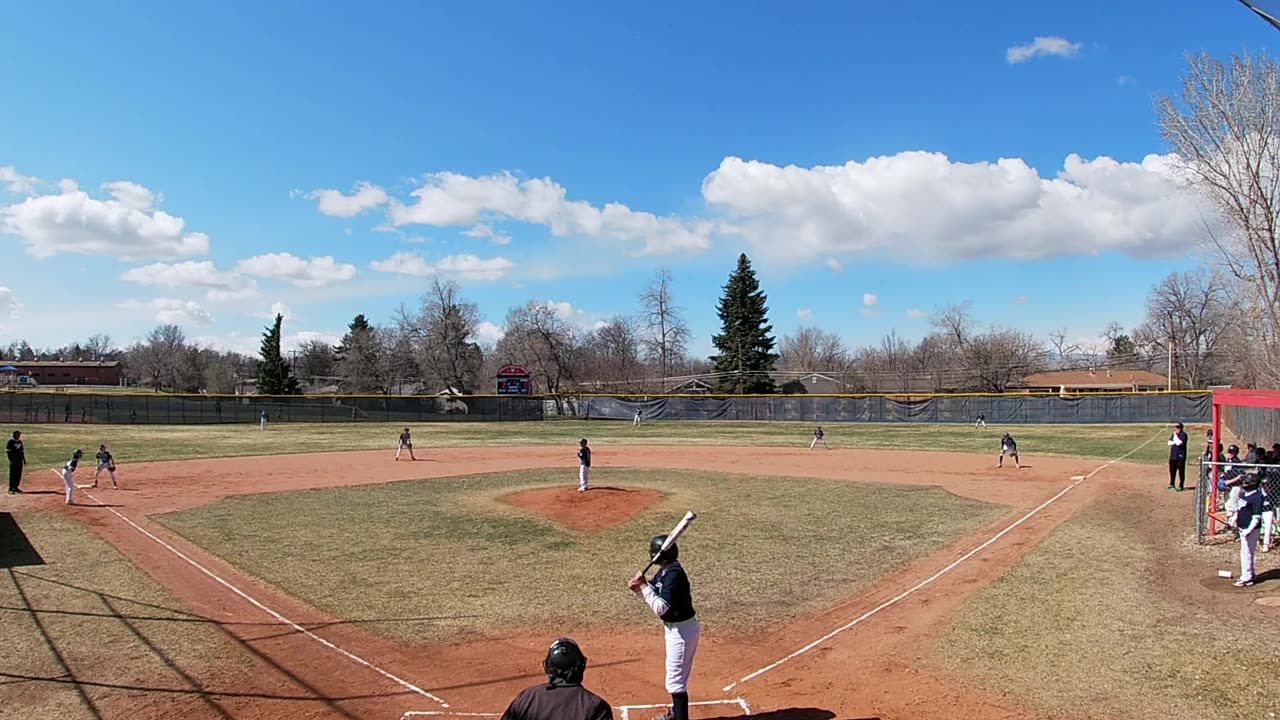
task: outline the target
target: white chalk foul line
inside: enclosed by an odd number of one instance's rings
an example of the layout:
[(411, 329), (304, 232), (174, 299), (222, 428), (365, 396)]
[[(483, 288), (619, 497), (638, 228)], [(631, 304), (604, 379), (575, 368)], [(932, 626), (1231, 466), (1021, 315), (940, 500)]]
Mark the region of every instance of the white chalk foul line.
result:
[[(319, 636), (285, 617), (203, 566), (179, 550), (104, 503), (87, 490), (82, 493), (142, 534), (154, 541), (221, 585), (285, 625), (306, 636), (344, 657), (376, 673), (410, 691), (434, 701), (447, 708), (448, 704), (439, 697), (387, 671)], [(51, 470), (61, 479), (61, 475), (55, 468)]]
[(840, 627), (775, 662), (753, 672), (724, 687), (723, 691), (727, 693), (739, 685), (774, 669), (810, 651), (838, 635), (843, 633), (884, 610), (897, 604), (918, 591), (931, 584), (994, 543), (1013, 530), (1058, 500), (1080, 484), (1105, 469), (1131, 456), (1152, 442), (1166, 431), (1163, 426), (1156, 434), (1129, 452), (1102, 465), (1084, 476), (1073, 476), (1073, 482), (1058, 493), (1014, 522), (986, 541), (925, 580)]
[(407, 720), (413, 717), (433, 716), (434, 717), (500, 717), (501, 713), (473, 713), (446, 711), (408, 711), (403, 714), (401, 720)]

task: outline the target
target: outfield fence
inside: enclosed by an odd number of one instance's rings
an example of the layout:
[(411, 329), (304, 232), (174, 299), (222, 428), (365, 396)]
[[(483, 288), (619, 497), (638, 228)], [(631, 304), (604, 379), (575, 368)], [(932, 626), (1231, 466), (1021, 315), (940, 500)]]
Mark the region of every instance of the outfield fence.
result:
[(909, 422), (974, 423), (980, 415), (993, 424), (1060, 424), (1210, 422), (1213, 400), (1208, 392), (1169, 392), (1131, 393), (1116, 394), (1085, 394), (1070, 396), (1054, 394), (954, 395), (866, 395), (842, 396), (796, 395), (751, 396), (669, 396), (653, 397), (584, 395), (547, 403), (545, 414), (589, 418), (632, 420), (639, 411), (642, 420), (693, 420), (835, 422)]
[(0, 392), (0, 421), (11, 423), (212, 424), (257, 422), (262, 411), (267, 410), (270, 422), (441, 422), (516, 421), (567, 418), (633, 420), (638, 411), (643, 421), (786, 421), (828, 423), (853, 422), (917, 422), (974, 423), (980, 415), (991, 424), (1056, 424), (1206, 422), (1211, 418), (1212, 397), (1206, 392), (1095, 394), (1068, 396), (1053, 394), (939, 395), (610, 396), (596, 395), (522, 396), (234, 396), (107, 392), (54, 392), (37, 390)]
[(542, 420), (544, 405), (542, 398), (523, 396), (475, 396), (453, 397), (415, 396), (232, 396), (143, 393), (106, 393), (18, 391), (0, 393), (0, 420), (9, 423), (212, 424), (257, 423), (262, 412), (267, 411), (270, 422), (454, 422)]

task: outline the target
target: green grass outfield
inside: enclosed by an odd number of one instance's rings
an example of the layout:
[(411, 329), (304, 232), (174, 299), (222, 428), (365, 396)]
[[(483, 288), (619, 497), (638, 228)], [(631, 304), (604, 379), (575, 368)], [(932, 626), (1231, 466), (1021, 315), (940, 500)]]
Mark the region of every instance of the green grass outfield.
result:
[[(393, 449), (403, 425), (383, 423), (273, 423), (265, 433), (254, 424), (216, 425), (84, 425), (74, 424), (16, 425), (3, 429), (6, 438), (13, 429), (23, 429), (29, 463), (46, 466), (63, 462), (77, 446), (91, 457), (100, 443), (107, 443), (120, 463), (176, 459), (378, 449)], [(714, 422), (676, 421), (650, 422), (634, 428), (629, 421), (549, 420), (541, 421), (477, 423), (411, 423), (415, 447), (561, 445), (574, 450), (578, 439), (585, 436), (597, 447), (623, 444), (761, 446), (808, 446), (813, 424), (781, 422)], [(824, 425), (830, 446), (840, 448), (921, 449), (998, 454), (1000, 433), (1008, 430), (1015, 438), (1023, 455), (1114, 458), (1124, 455), (1162, 431), (1161, 425), (1147, 424), (993, 426), (979, 430), (968, 424), (920, 423), (853, 423)], [(1167, 446), (1158, 440), (1147, 445), (1128, 459), (1135, 462), (1158, 463), (1167, 460)]]
[(875, 485), (843, 481), (721, 473), (601, 468), (592, 478), (597, 487), (655, 488), (666, 496), (618, 526), (593, 531), (570, 530), (539, 513), (502, 502), (499, 497), (530, 486), (565, 486), (561, 471), (528, 471), (234, 497), (190, 510), (154, 516), (157, 521), (244, 570), (336, 616), (359, 622), (373, 631), (411, 643), (444, 641), (514, 626), (651, 625), (652, 613), (627, 590), (626, 581), (646, 563), (649, 538), (694, 506), (701, 516), (681, 543), (681, 558), (691, 575), (700, 616), (721, 631), (749, 632), (827, 605), (994, 519), (1005, 508), (954, 495), (934, 487)]

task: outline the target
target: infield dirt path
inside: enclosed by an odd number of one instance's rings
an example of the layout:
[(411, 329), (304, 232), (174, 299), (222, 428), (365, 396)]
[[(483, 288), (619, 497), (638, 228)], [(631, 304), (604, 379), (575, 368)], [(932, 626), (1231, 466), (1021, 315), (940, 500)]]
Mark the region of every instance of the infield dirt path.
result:
[[(92, 491), (107, 507), (68, 508), (200, 615), (214, 622), (254, 660), (254, 674), (195, 678), (207, 692), (160, 694), (122, 691), (94, 697), (109, 718), (364, 718), (394, 720), (408, 711), (444, 712), (440, 699), (459, 712), (500, 713), (517, 691), (541, 680), (540, 663), (551, 638), (572, 633), (590, 657), (587, 686), (618, 705), (663, 703), (661, 631), (513, 628), (492, 637), (446, 646), (408, 648), (326, 615), (242, 572), (148, 520), (150, 514), (192, 508), (227, 496), (538, 468), (565, 467), (565, 484), (576, 484), (574, 456), (562, 448), (431, 449), (426, 460), (395, 463), (388, 452), (360, 452), (153, 463), (122, 468), (126, 491)], [(870, 590), (826, 610), (751, 637), (723, 637), (708, 629), (694, 667), (694, 701), (744, 698), (756, 714), (778, 711), (774, 720), (845, 718), (990, 720), (1039, 717), (1005, 698), (985, 694), (923, 671), (934, 644), (968, 596), (1002, 574), (1072, 514), (1113, 484), (1128, 484), (1151, 470), (1123, 464), (1111, 465), (928, 586), (835, 637), (724, 693), (720, 689), (789, 655), (932, 576), (1063, 490), (1072, 476), (1089, 474), (1104, 463), (1097, 460), (1031, 458), (1032, 468), (995, 470), (992, 457), (946, 453), (762, 448), (604, 446), (594, 456), (596, 467), (643, 467), (790, 475), (881, 483), (935, 485), (959, 495), (1007, 505), (1010, 510), (995, 523), (883, 579)], [(697, 707), (694, 717), (731, 717), (742, 713), (728, 705)], [(31, 507), (62, 508), (57, 496), (28, 496)], [(280, 616), (308, 629), (308, 634), (280, 621)], [(631, 720), (654, 713), (632, 711)], [(41, 483), (58, 482), (50, 473)]]

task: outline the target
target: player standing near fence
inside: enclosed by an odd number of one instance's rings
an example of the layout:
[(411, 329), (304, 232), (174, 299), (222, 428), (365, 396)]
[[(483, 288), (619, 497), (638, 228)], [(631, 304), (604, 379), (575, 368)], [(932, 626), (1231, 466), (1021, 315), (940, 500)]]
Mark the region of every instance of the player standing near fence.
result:
[(67, 463), (64, 464), (61, 473), (65, 488), (65, 504), (70, 505), (74, 504), (72, 500), (74, 484), (74, 474), (77, 468), (79, 461), (82, 456), (82, 450), (76, 449)]
[(689, 720), (688, 684), (700, 636), (701, 626), (693, 605), (689, 579), (678, 559), (679, 551), (677, 543), (673, 543), (663, 552), (662, 547), (668, 536), (664, 534), (652, 538), (649, 549), (651, 558), (656, 558), (657, 571), (651, 581), (646, 582), (643, 572), (638, 574), (629, 582), (629, 588), (640, 597), (663, 622), (665, 630), (665, 687), (672, 697), (672, 709), (653, 720)]
[(1241, 570), (1239, 579), (1233, 584), (1237, 587), (1246, 587), (1254, 584), (1254, 558), (1258, 543), (1262, 511), (1262, 501), (1258, 475), (1249, 475), (1242, 483), (1243, 490), (1235, 516), (1234, 523), (1239, 532), (1241, 549), (1240, 550)]
[(577, 454), (579, 459), (579, 492), (587, 492), (589, 485), (589, 475), (591, 464), (591, 449), (589, 448), (587, 439), (583, 438), (579, 443), (580, 448)]
[(269, 415), (268, 411), (264, 408), (260, 414), (260, 430), (265, 431), (267, 426)]
[(986, 428), (987, 424), (985, 418), (985, 413), (979, 413), (976, 420), (975, 425), (975, 429), (982, 428)]
[(633, 423), (633, 427), (641, 425), (642, 419), (642, 411), (638, 408), (635, 413)]
[(410, 454), (411, 460), (416, 461), (413, 451), (413, 447), (411, 439), (410, 429), (406, 427), (399, 437), (399, 444), (395, 459), (398, 461), (403, 450), (407, 449)]
[(9, 479), (8, 490), (9, 494), (18, 494), (22, 492), (20, 486), (23, 470), (26, 462), (24, 445), (21, 440), (22, 432), (14, 430), (11, 439), (6, 442), (6, 454), (9, 465)]
[(113, 457), (108, 450), (106, 444), (101, 444), (99, 450), (96, 455), (97, 465), (94, 476), (92, 487), (96, 488), (98, 485), (98, 478), (101, 472), (105, 469), (108, 473), (112, 483), (113, 489), (118, 489), (118, 485), (115, 473), (116, 468)]
[(1175, 431), (1167, 443), (1169, 447), (1169, 483), (1167, 489), (1175, 490), (1175, 475), (1177, 479), (1176, 490), (1180, 492), (1184, 489), (1185, 483), (1188, 437), (1184, 430), (1184, 425), (1180, 422), (1175, 425)]

